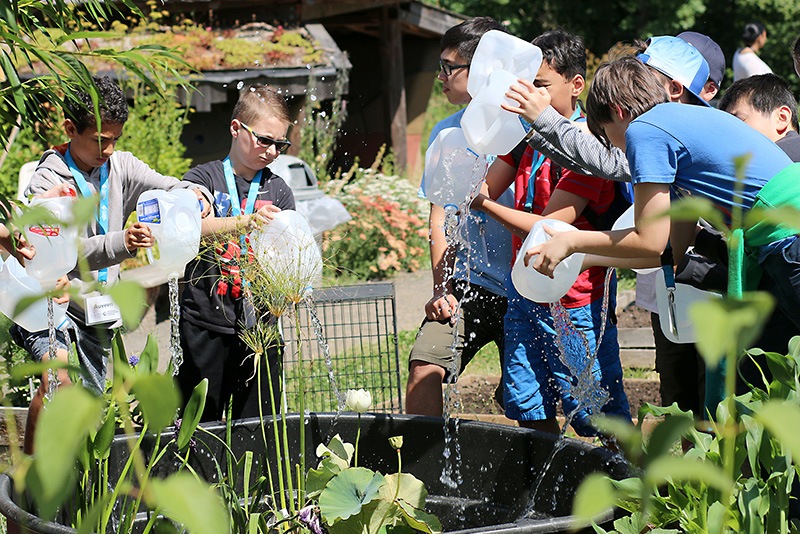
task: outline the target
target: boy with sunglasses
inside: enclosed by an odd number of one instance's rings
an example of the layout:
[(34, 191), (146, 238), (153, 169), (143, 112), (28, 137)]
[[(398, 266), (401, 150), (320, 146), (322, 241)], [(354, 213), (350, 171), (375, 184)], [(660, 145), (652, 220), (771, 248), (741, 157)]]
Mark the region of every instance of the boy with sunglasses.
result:
[[(240, 338), (241, 330), (253, 326), (252, 307), (246, 298), (239, 270), (242, 237), (252, 230), (270, 222), (277, 211), (295, 209), (295, 202), (291, 189), (283, 179), (266, 167), (291, 146), (286, 137), (290, 123), (289, 110), (283, 97), (265, 85), (253, 85), (243, 90), (234, 108), (229, 128), (232, 138), (230, 152), (224, 160), (211, 161), (192, 168), (183, 180), (203, 185), (212, 193), (214, 200), (212, 215), (203, 220), (203, 236), (230, 235), (228, 242), (208, 248), (195, 260), (187, 265), (185, 276), (187, 283), (181, 298), (181, 344), (185, 359), (177, 377), (185, 403), (190, 397), (193, 389), (204, 377), (210, 380), (202, 422), (221, 419), (232, 396), (232, 417), (236, 419), (259, 416), (258, 393), (254, 376), (255, 355)], [(265, 356), (273, 383), (274, 400), (279, 398), (279, 379), (281, 371), (281, 355), (278, 348), (271, 348)], [(269, 383), (265, 378), (259, 386), (263, 402), (270, 402)]]

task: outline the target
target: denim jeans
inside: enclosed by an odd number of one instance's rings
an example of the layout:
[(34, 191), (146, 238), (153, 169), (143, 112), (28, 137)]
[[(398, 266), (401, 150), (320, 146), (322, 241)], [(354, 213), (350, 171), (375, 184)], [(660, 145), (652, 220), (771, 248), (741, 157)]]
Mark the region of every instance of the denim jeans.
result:
[[(581, 404), (572, 393), (578, 379), (569, 370), (583, 370), (596, 349), (601, 325), (602, 299), (582, 307), (566, 310), (576, 332), (566, 338), (563, 358), (569, 362), (569, 367), (562, 361), (554, 329), (554, 321), (548, 306), (535, 303), (522, 297), (513, 286), (509, 278), (507, 283), (508, 309), (505, 318), (505, 348), (503, 376), (506, 417), (517, 420), (538, 420), (554, 418), (559, 398), (565, 414), (574, 413), (571, 424), (579, 435), (590, 436), (598, 434), (589, 422), (592, 412)], [(601, 411), (606, 414), (619, 416), (630, 421), (630, 409), (623, 386), (616, 327), (614, 317), (616, 281), (610, 287), (609, 309), (604, 334), (591, 369), (596, 388), (587, 393), (597, 396), (603, 389), (609, 396)]]

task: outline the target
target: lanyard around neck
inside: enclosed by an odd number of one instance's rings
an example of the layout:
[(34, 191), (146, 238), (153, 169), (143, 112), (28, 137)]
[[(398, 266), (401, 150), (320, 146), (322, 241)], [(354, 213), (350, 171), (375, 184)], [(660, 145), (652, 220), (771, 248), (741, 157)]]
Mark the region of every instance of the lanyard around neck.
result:
[[(108, 199), (109, 187), (108, 183), (109, 167), (109, 163), (107, 162), (100, 167), (100, 202), (97, 214), (97, 219), (99, 232), (102, 236), (108, 232), (109, 224), (109, 204)], [(65, 154), (65, 160), (83, 197), (91, 197), (93, 193), (84, 177), (82, 172), (77, 166), (68, 149)], [(108, 268), (103, 268), (98, 271), (98, 281), (106, 284), (108, 276)]]
[[(234, 217), (242, 214), (240, 201), (237, 186), (229, 156), (223, 160), (223, 168), (226, 180), (228, 191), (231, 198), (231, 210)], [(256, 199), (259, 192), (263, 169), (257, 172), (250, 184), (246, 203), (244, 211), (245, 215), (253, 213)]]

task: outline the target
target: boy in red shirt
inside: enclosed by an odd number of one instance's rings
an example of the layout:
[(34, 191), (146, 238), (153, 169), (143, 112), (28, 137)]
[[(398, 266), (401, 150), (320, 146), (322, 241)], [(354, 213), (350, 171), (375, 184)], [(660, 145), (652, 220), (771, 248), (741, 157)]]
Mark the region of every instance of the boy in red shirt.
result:
[[(594, 379), (608, 395), (608, 402), (595, 402), (606, 395), (598, 390), (590, 392), (594, 399), (586, 405), (571, 394), (577, 379), (560, 358), (550, 308), (523, 298), (507, 277), (508, 307), (504, 322), (505, 342), (503, 378), (506, 416), (517, 420), (521, 426), (557, 433), (556, 404), (561, 399), (564, 413), (573, 414), (572, 427), (581, 435), (589, 436), (598, 434), (589, 421), (593, 405), (602, 406), (602, 412), (630, 419), (629, 406), (622, 384), (622, 373), (614, 314), (616, 281), (611, 279), (608, 313), (602, 340), (598, 341), (602, 327), (602, 302), (605, 289), (605, 267), (585, 270), (561, 301), (578, 335), (569, 335), (565, 341), (565, 356), (573, 369), (584, 369), (591, 354), (598, 353), (591, 370)], [(515, 253), (535, 222), (543, 218), (560, 219), (584, 230), (610, 227), (620, 206), (617, 185), (603, 178), (581, 175), (558, 166), (523, 142), (517, 149), (494, 163), (487, 179), (489, 194), (493, 198), (515, 181), (516, 209), (505, 207), (480, 194), (472, 205), (500, 221), (515, 234)], [(547, 90), (551, 97), (551, 105), (562, 115), (573, 120), (582, 119), (576, 102), (585, 85), (585, 48), (581, 39), (560, 29), (542, 34), (532, 42), (543, 51), (544, 61), (530, 90)]]

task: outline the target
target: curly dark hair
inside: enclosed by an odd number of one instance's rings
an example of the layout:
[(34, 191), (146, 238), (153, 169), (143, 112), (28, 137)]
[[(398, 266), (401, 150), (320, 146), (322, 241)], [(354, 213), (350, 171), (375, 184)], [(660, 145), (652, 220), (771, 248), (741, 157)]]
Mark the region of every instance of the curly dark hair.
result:
[[(102, 122), (122, 125), (128, 120), (128, 106), (124, 95), (118, 84), (108, 76), (92, 77), (93, 81), (98, 90), (99, 96), (99, 108)], [(84, 91), (80, 91), (75, 95), (75, 99), (66, 99), (64, 107), (65, 118), (72, 120), (80, 134), (88, 127), (96, 125), (96, 120), (93, 103), (90, 94)]]

